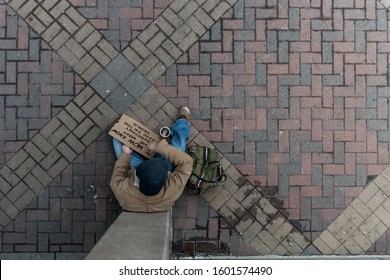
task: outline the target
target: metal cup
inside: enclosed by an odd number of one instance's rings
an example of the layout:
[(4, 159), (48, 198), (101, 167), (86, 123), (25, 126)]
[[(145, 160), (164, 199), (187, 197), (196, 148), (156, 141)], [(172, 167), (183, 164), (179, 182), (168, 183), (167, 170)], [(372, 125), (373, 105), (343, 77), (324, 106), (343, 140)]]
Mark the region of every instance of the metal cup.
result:
[(164, 127), (161, 127), (159, 132), (161, 137), (164, 138), (166, 138), (170, 136), (171, 132), (170, 128), (166, 126), (162, 126)]

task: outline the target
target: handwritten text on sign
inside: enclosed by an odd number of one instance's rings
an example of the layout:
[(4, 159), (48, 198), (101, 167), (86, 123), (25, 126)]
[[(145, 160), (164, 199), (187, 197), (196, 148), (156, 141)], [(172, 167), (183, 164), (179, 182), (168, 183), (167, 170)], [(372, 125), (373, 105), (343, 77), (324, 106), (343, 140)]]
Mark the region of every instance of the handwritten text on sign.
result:
[(154, 154), (151, 150), (147, 148), (147, 145), (152, 142), (159, 142), (161, 139), (161, 137), (135, 120), (125, 115), (122, 115), (118, 122), (110, 129), (109, 135), (110, 135), (118, 140), (135, 151), (148, 158), (153, 158)]

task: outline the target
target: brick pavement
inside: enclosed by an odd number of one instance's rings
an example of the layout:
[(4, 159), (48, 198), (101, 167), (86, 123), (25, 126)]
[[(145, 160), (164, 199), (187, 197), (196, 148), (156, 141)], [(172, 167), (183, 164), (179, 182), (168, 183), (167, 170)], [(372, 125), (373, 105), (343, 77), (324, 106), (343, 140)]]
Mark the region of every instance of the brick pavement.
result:
[[(388, 166), (388, 115), (387, 76), (388, 55), (386, 50), (388, 25), (386, 8), (375, 1), (361, 1), (355, 4), (349, 1), (337, 1), (332, 5), (321, 5), (320, 0), (310, 3), (303, 1), (239, 1), (232, 10), (224, 16), (221, 24), (215, 26), (158, 82), (158, 88), (177, 106), (188, 103), (196, 116), (195, 126), (252, 182), (257, 185), (263, 194), (310, 240), (314, 241), (320, 234), (362, 191), (368, 182)], [(362, 251), (388, 253), (389, 230), (383, 226), (378, 241)]]
[[(299, 254), (305, 252), (330, 253), (329, 248), (338, 253), (349, 254), (368, 252), (386, 253), (383, 235), (387, 228), (385, 206), (387, 193), (382, 181), (366, 188), (372, 196), (361, 196), (350, 205), (363, 201), (371, 204), (371, 214), (366, 217), (335, 247), (335, 241), (343, 215), (352, 219), (355, 213), (347, 208), (316, 240), (319, 234), (365, 186), (366, 176), (376, 176), (387, 165), (384, 157), (375, 161), (383, 152), (373, 148), (386, 141), (384, 95), (384, 49), (377, 55), (367, 52), (364, 63), (357, 54), (366, 53), (365, 34), (371, 47), (378, 42), (379, 31), (387, 30), (383, 18), (387, 11), (381, 7), (375, 9), (376, 2), (349, 4), (340, 0), (331, 7), (324, 7), (319, 3), (305, 3), (297, 1), (273, 1), (240, 1), (231, 9), (235, 1), (176, 1), (166, 10), (159, 2), (156, 15), (144, 7), (150, 6), (147, 1), (136, 8), (104, 5), (91, 9), (89, 22), (67, 1), (15, 1), (7, 1), (68, 65), (89, 85), (85, 88), (53, 118), (19, 151), (2, 166), (2, 225), (8, 224), (35, 196), (47, 192), (45, 186), (60, 175), (71, 186), (80, 188), (71, 199), (66, 200), (65, 188), (58, 187), (62, 207), (61, 222), (39, 222), (38, 233), (42, 239), (39, 252), (55, 252), (57, 258), (69, 256), (66, 252), (86, 252), (111, 220), (104, 213), (110, 200), (93, 195), (95, 186), (85, 187), (95, 174), (104, 174), (96, 181), (104, 187), (109, 173), (102, 172), (104, 164), (94, 164), (94, 141), (124, 111), (155, 127), (172, 119), (173, 106), (188, 102), (195, 113), (193, 142), (211, 145), (210, 141), (226, 154), (224, 162), (230, 179), (226, 186), (205, 192), (199, 197), (189, 194), (179, 201), (175, 218), (175, 248), (190, 254), (200, 252), (247, 254)], [(129, 45), (119, 35), (127, 26), (111, 24), (122, 7), (128, 12), (144, 12), (147, 17), (158, 16), (140, 35), (137, 27)], [(330, 18), (340, 25), (338, 15), (346, 10), (356, 26), (356, 40), (352, 49), (337, 51), (335, 45), (344, 28), (332, 26)], [(22, 244), (24, 233), (6, 233), (6, 252), (37, 252), (37, 242), (29, 245)], [(113, 164), (108, 142), (105, 138), (95, 155)], [(345, 60), (345, 72), (356, 71), (347, 78), (339, 74), (344, 65), (331, 56), (340, 53)], [(344, 200), (338, 197), (347, 185), (354, 192)], [(71, 180), (62, 174), (71, 162), (74, 175)], [(300, 211), (300, 198), (305, 191), (309, 200), (305, 201), (307, 209)], [(215, 211), (195, 211), (194, 203), (202, 210), (207, 201)], [(366, 62), (378, 66), (375, 72), (366, 72)], [(367, 21), (351, 16), (364, 10)], [(333, 154), (333, 162), (321, 162), (329, 153)], [(94, 28), (107, 29), (104, 39)], [(112, 39), (123, 56), (108, 43)], [(87, 7), (80, 1), (70, 1), (76, 6)], [(32, 221), (29, 232), (34, 232), (37, 223)], [(360, 236), (371, 232), (369, 242)], [(351, 41), (350, 32), (342, 40)], [(199, 43), (195, 42), (211, 27)], [(317, 248), (308, 245), (311, 238)], [(85, 217), (84, 224), (75, 217)], [(17, 230), (24, 228), (22, 219)], [(318, 20), (320, 14), (329, 20)], [(77, 234), (84, 231), (84, 240)], [(96, 221), (92, 217), (92, 212), (97, 213)], [(368, 109), (358, 102), (368, 103)], [(236, 169), (248, 177), (248, 182)], [(162, 98), (159, 89), (169, 100)], [(103, 19), (106, 11), (110, 19)], [(100, 19), (92, 19), (94, 12)], [(84, 190), (84, 197), (76, 198)], [(367, 98), (362, 85), (367, 87)], [(167, 76), (158, 79), (167, 70)], [(263, 195), (268, 196), (276, 208)], [(226, 12), (223, 21), (218, 19)], [(335, 191), (333, 196), (325, 191)], [(320, 162), (313, 162), (318, 155)], [(172, 65), (178, 58), (180, 63)]]

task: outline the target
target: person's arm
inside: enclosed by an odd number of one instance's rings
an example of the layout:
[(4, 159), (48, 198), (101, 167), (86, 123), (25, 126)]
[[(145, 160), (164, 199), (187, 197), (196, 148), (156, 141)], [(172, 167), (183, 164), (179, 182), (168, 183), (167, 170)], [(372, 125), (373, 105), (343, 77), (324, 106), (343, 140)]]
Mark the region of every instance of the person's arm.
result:
[(110, 183), (111, 188), (116, 188), (124, 179), (128, 177), (129, 173), (129, 164), (131, 156), (132, 150), (128, 147), (124, 145), (122, 147), (122, 152), (120, 156), (116, 162), (114, 167), (113, 172)]
[(175, 170), (171, 173), (175, 176), (175, 185), (177, 185), (184, 188), (191, 174), (192, 170), (192, 158), (186, 153), (168, 144), (166, 140), (161, 140), (163, 141), (159, 142), (154, 151), (164, 156), (163, 157), (175, 166)]

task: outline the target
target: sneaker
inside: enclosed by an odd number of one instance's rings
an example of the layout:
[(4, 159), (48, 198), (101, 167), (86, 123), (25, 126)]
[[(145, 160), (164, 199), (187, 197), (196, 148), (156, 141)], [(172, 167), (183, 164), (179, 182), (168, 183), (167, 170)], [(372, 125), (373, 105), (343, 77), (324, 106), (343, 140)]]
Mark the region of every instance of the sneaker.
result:
[(186, 119), (188, 123), (190, 123), (191, 115), (189, 108), (186, 106), (184, 106), (180, 108), (179, 113), (179, 117), (178, 117), (179, 119), (182, 118)]

